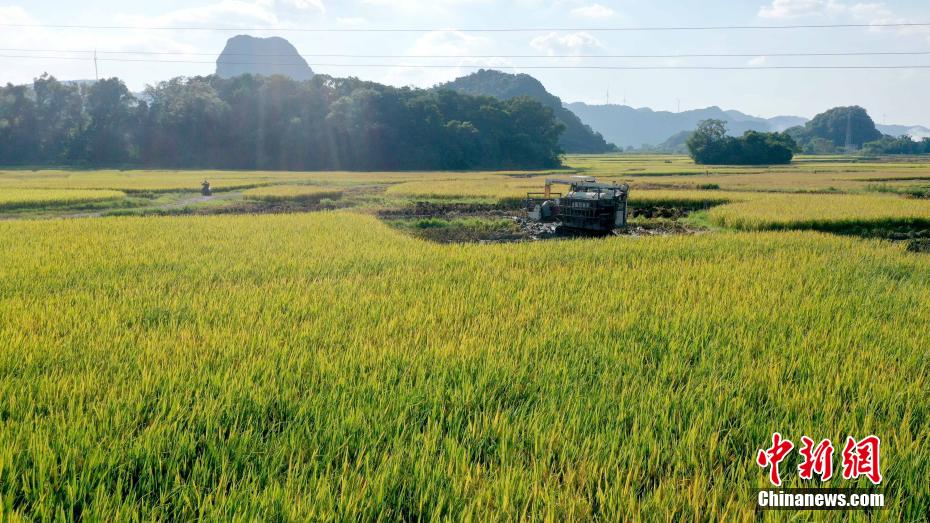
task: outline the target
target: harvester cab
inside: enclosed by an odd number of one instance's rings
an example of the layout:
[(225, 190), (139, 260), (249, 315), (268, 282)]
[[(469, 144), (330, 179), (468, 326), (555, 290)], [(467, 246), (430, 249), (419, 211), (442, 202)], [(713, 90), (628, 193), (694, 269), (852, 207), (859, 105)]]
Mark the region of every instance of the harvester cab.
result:
[[(616, 228), (626, 228), (629, 187), (628, 185), (598, 183), (593, 177), (575, 176), (569, 179), (547, 179), (544, 193), (528, 193), (526, 203), (528, 216), (531, 220), (543, 222), (559, 222), (562, 228), (584, 232), (607, 234)], [(570, 186), (567, 195), (552, 192), (552, 186), (557, 184)]]

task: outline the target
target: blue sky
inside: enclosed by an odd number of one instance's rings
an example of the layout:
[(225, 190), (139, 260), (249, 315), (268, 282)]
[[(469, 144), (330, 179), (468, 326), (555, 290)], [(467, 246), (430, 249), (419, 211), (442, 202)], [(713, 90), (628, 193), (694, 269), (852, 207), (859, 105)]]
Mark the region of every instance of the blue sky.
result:
[[(601, 27), (930, 22), (927, 0), (876, 1), (868, 0), (620, 0), (426, 0), (163, 0), (156, 2), (27, 0), (0, 3), (0, 23), (263, 28), (422, 28), (438, 30), (418, 33), (308, 33), (267, 30), (250, 32), (258, 36), (280, 35), (288, 39), (304, 54), (352, 54), (492, 56), (497, 58), (392, 59), (307, 57), (315, 71), (340, 76), (350, 75), (396, 85), (429, 86), (473, 71), (468, 66), (480, 65), (533, 74), (565, 101), (604, 102), (609, 88), (612, 102), (664, 110), (689, 109), (714, 105), (764, 116), (787, 114), (809, 116), (835, 105), (860, 104), (879, 122), (930, 125), (930, 70), (730, 71), (630, 71), (536, 70), (520, 68), (531, 64), (554, 65), (801, 65), (930, 64), (930, 56), (788, 58), (767, 56), (767, 52), (930, 51), (930, 28), (913, 28), (756, 31), (611, 33), (586, 30)], [(29, 49), (174, 52), (207, 54), (160, 56), (163, 60), (213, 61), (232, 32), (210, 31), (116, 30), (0, 28), (0, 48)], [(210, 63), (99, 62), (101, 76), (121, 76), (133, 89), (178, 75), (210, 74), (214, 68)], [(92, 60), (49, 60), (0, 57), (0, 82), (25, 82), (45, 71), (64, 79), (94, 78)], [(747, 53), (753, 57), (628, 59), (586, 58), (591, 55), (685, 53)], [(437, 69), (348, 67), (332, 65), (349, 63), (453, 64), (459, 68)], [(578, 30), (529, 33), (463, 33), (456, 28), (574, 28)], [(566, 58), (526, 59), (507, 55), (570, 55)], [(146, 58), (142, 56), (100, 54), (101, 57)], [(50, 55), (80, 57), (89, 55), (58, 52)], [(42, 54), (0, 50), (6, 55)]]

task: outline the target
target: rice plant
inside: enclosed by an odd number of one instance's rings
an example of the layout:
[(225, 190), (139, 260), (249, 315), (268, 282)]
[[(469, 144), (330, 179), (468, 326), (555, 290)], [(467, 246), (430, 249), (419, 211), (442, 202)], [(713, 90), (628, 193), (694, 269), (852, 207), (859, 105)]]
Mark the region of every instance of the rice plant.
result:
[(52, 190), (30, 189), (6, 189), (0, 188), (0, 211), (6, 211), (18, 209), (37, 208), (109, 201), (122, 199), (126, 196), (123, 192), (108, 190)]
[(912, 224), (930, 228), (930, 200), (908, 198), (882, 194), (860, 195), (796, 194), (792, 195), (778, 194), (757, 194), (746, 201), (715, 208), (710, 211), (710, 218), (718, 224), (733, 228), (757, 230), (768, 229), (806, 229), (837, 230), (854, 225), (883, 224)]
[(319, 201), (323, 199), (337, 199), (342, 197), (343, 191), (325, 187), (311, 186), (285, 185), (271, 186), (250, 189), (242, 194), (248, 199), (270, 202), (299, 201)]
[[(294, 215), (124, 218), (0, 222), (0, 452), (0, 509), (6, 519), (162, 520), (507, 520), (756, 520), (754, 490), (768, 481), (754, 458), (775, 431), (840, 440), (848, 434), (877, 434), (882, 438), (889, 509), (851, 516), (892, 521), (923, 519), (930, 504), (930, 377), (930, 257), (905, 253), (902, 246), (808, 232), (718, 233), (688, 237), (626, 238), (498, 245), (438, 245), (408, 237), (368, 215), (330, 212)], [(788, 474), (787, 486), (801, 486), (796, 474)], [(831, 479), (829, 487), (855, 484)]]

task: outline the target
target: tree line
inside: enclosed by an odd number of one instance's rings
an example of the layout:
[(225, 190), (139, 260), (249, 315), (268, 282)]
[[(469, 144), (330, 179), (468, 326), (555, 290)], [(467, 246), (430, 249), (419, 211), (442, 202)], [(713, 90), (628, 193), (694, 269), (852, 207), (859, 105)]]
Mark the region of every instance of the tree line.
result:
[(913, 155), (930, 154), (930, 138), (924, 138), (917, 142), (909, 136), (892, 137), (887, 135), (878, 140), (866, 143), (863, 148), (863, 153), (871, 155)]
[(930, 154), (930, 139), (926, 138), (917, 142), (909, 136), (892, 137), (882, 134), (864, 108), (857, 106), (837, 107), (817, 115), (803, 126), (794, 127), (784, 131), (796, 141), (801, 151), (806, 154), (833, 154), (859, 151), (868, 155), (909, 155)]
[(785, 133), (771, 133), (748, 131), (741, 137), (728, 136), (726, 122), (719, 120), (705, 120), (700, 123), (697, 129), (686, 141), (691, 156), (696, 163), (708, 165), (765, 165), (790, 163), (798, 147), (792, 137)]
[(147, 88), (142, 96), (134, 96), (120, 79), (112, 78), (82, 85), (61, 82), (45, 74), (30, 85), (0, 87), (0, 165), (142, 166), (168, 168), (220, 168), (290, 170), (367, 170), (552, 168), (560, 165), (559, 137), (565, 127), (554, 118), (552, 110), (526, 97), (502, 101), (489, 97), (467, 95), (448, 90), (397, 88), (351, 78), (343, 79), (320, 75), (300, 83), (281, 76), (241, 76), (227, 80), (214, 76), (172, 79)]

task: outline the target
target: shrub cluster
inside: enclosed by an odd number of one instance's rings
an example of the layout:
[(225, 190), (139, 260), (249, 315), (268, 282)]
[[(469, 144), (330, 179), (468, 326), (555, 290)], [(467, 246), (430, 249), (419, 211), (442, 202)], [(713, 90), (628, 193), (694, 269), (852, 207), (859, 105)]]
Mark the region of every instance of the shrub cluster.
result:
[(686, 142), (691, 156), (696, 163), (708, 165), (753, 165), (786, 164), (790, 163), (797, 148), (795, 141), (789, 135), (782, 133), (768, 133), (749, 131), (739, 138), (728, 136), (725, 122), (718, 120), (707, 120), (700, 123), (697, 129)]

